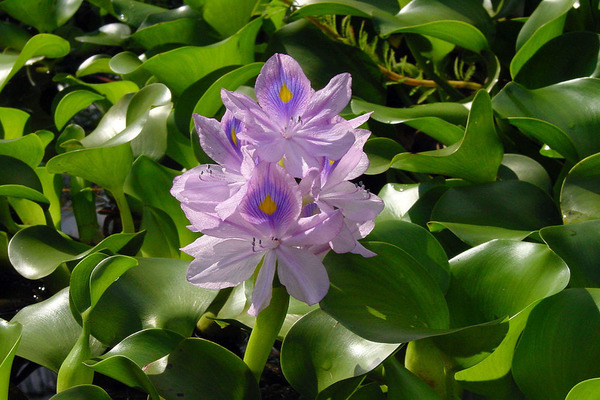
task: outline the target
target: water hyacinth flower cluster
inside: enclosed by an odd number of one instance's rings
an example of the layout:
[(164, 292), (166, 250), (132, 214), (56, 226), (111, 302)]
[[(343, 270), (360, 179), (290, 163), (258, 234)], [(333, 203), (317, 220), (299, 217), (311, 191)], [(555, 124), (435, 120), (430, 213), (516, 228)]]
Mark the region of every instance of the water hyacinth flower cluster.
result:
[(222, 90), (222, 98), (226, 111), (221, 121), (195, 114), (194, 119), (202, 149), (216, 164), (204, 164), (187, 171), (175, 179), (171, 192), (179, 201), (191, 224), (189, 228), (204, 235), (181, 250), (194, 257), (187, 271), (187, 281), (204, 288), (217, 289), (235, 286), (253, 277), (258, 266), (249, 314), (256, 315), (270, 303), (275, 273), (290, 295), (310, 305), (317, 303), (328, 293), (329, 281), (322, 260), (328, 251), (357, 253), (367, 257), (375, 255), (357, 242), (373, 229), (374, 219), (383, 208), (383, 201), (363, 187), (350, 182), (366, 171), (369, 162), (362, 149), (371, 132), (359, 128), (370, 116), (364, 115), (348, 121), (339, 115), (351, 99), (351, 75), (346, 73), (334, 76), (325, 88), (315, 91), (297, 62), (288, 55), (276, 54), (267, 61), (256, 81), (255, 90), (257, 101), (243, 94)]

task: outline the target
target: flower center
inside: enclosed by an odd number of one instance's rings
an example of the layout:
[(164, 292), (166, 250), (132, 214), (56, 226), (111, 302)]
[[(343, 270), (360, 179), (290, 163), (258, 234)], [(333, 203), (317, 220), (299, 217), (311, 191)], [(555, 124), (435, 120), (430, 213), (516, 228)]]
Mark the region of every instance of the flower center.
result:
[(292, 93), (288, 88), (284, 82), (281, 87), (279, 92), (279, 96), (281, 100), (283, 103), (287, 103), (293, 98), (293, 94)]
[(231, 137), (232, 141), (235, 146), (238, 146), (238, 142), (236, 134), (235, 128), (236, 127), (232, 126), (231, 131)]
[(261, 202), (258, 207), (262, 212), (268, 215), (272, 215), (277, 209), (277, 205), (274, 200), (273, 200), (269, 194), (267, 194), (263, 200)]

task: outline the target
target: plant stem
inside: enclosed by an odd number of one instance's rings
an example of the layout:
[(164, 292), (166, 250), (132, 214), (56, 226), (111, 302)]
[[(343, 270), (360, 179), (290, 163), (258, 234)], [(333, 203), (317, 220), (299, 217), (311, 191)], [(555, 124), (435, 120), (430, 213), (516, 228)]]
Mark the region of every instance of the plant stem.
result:
[(246, 363), (258, 382), (265, 366), (269, 355), (286, 316), (289, 302), (289, 296), (286, 290), (283, 286), (274, 287), (271, 301), (268, 307), (261, 311), (256, 318), (255, 324), (250, 336), (244, 357), (244, 362)]
[(121, 219), (123, 233), (134, 233), (135, 229), (133, 220), (129, 205), (122, 189), (118, 190), (113, 190), (112, 193), (114, 197), (118, 207)]

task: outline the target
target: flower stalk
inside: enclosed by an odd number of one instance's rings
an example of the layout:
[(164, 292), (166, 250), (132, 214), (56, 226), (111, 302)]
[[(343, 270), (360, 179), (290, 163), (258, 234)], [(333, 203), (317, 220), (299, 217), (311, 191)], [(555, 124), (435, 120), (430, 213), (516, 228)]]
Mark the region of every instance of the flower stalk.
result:
[(269, 355), (287, 314), (289, 300), (289, 296), (285, 288), (281, 285), (273, 288), (272, 297), (269, 306), (262, 310), (257, 316), (254, 327), (251, 333), (244, 356), (244, 361), (252, 372), (258, 382), (264, 369)]

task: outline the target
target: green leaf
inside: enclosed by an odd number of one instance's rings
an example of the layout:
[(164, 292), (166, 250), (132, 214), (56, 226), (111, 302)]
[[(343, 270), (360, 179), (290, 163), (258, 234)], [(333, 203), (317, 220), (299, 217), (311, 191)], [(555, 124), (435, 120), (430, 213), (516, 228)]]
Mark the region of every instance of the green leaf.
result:
[(488, 42), (482, 31), (487, 34), (493, 28), (488, 14), (478, 1), (466, 1), (459, 4), (450, 1), (438, 0), (414, 0), (404, 7), (394, 16), (387, 13), (373, 12), (376, 28), (381, 35), (386, 37), (394, 33), (415, 33), (441, 39), (467, 49), (477, 52), (488, 48)]
[(41, 164), (44, 154), (44, 147), (39, 136), (35, 134), (30, 134), (14, 139), (0, 140), (0, 155), (10, 156), (11, 157), (22, 161), (31, 167), (34, 168)]
[(104, 96), (85, 90), (76, 90), (69, 93), (62, 98), (58, 104), (54, 113), (54, 119), (56, 127), (59, 131), (69, 122), (70, 119), (80, 111), (88, 107), (96, 101), (103, 100)]
[(558, 153), (558, 155), (572, 162), (577, 162), (579, 158), (577, 151), (573, 142), (569, 136), (561, 129), (550, 123), (539, 119), (523, 117), (509, 117), (507, 119), (510, 124), (518, 128), (524, 134), (533, 138), (546, 145), (552, 150)]
[(159, 329), (147, 329), (135, 333), (126, 338), (106, 353), (99, 357), (86, 361), (86, 365), (96, 371), (121, 382), (131, 387), (135, 387), (143, 390), (150, 394), (151, 398), (158, 399), (158, 393), (145, 372), (153, 362), (167, 355), (174, 350), (184, 337), (171, 331)]
[(388, 183), (384, 186), (378, 195), (383, 200), (385, 205), (384, 209), (376, 219), (376, 224), (385, 220), (402, 220), (415, 223), (424, 226), (431, 220), (430, 216), (433, 208), (442, 194), (448, 189), (437, 181), (433, 183), (407, 184)]
[(367, 155), (369, 159), (369, 168), (364, 173), (368, 175), (374, 175), (382, 173), (388, 170), (394, 157), (398, 154), (407, 151), (399, 143), (392, 139), (380, 137), (373, 137), (366, 142), (363, 150)]
[[(26, 44), (22, 51), (17, 55), (8, 53), (0, 54), (0, 92), (6, 84), (25, 64), (29, 60), (36, 57), (59, 58), (68, 54), (70, 50), (70, 45), (67, 41), (58, 36), (49, 34), (38, 34), (30, 39)], [(6, 4), (7, 0), (1, 4)]]
[(84, 0), (60, 0), (56, 1), (46, 0), (27, 0), (23, 1), (17, 0), (4, 0), (0, 5), (1, 9), (24, 24), (34, 26), (38, 31), (45, 32), (53, 31), (58, 27), (64, 24), (76, 13), (83, 1)]
[(44, 195), (37, 191), (28, 187), (20, 185), (2, 185), (0, 188), (0, 196), (5, 196), (29, 200), (39, 204), (42, 208), (47, 210), (50, 205), (49, 201)]
[(541, 164), (529, 157), (519, 154), (504, 154), (504, 157), (498, 173), (498, 178), (502, 181), (514, 179), (533, 184), (543, 190), (547, 193), (551, 193), (552, 189), (552, 182), (547, 172)]
[(516, 43), (517, 53), (512, 60), (510, 66), (511, 77), (515, 77), (523, 65), (547, 42), (562, 33), (568, 11), (573, 7), (575, 0), (546, 0), (541, 2), (525, 23), (518, 35)]
[(15, 139), (23, 136), (25, 129), (30, 117), (29, 114), (21, 110), (14, 108), (0, 107), (0, 130), (2, 139)]
[(22, 50), (26, 43), (33, 35), (23, 26), (13, 23), (6, 21), (2, 21), (0, 24), (0, 48), (5, 49)]
[(79, 78), (82, 77), (92, 75), (99, 73), (109, 73), (113, 72), (109, 66), (109, 62), (111, 58), (107, 55), (101, 54), (97, 54), (90, 57), (83, 62), (81, 64), (78, 68), (75, 76)]
[(233, 35), (247, 23), (258, 0), (188, 0), (185, 2), (195, 9), (201, 12), (203, 19), (222, 37), (227, 37)]
[[(532, 311), (520, 341), (516, 347), (513, 364), (513, 376), (519, 387), (528, 398), (533, 400), (540, 399), (550, 400), (557, 399), (564, 399), (573, 386), (582, 381), (600, 376), (600, 365), (597, 361), (600, 357), (600, 339), (598, 335), (600, 328), (600, 289), (568, 289), (554, 296), (544, 300)], [(559, 353), (546, 350), (548, 349), (560, 349)]]
[(63, 263), (80, 259), (93, 252), (105, 249), (115, 252), (126, 249), (128, 245), (134, 245), (141, 234), (116, 234), (107, 238), (92, 248), (62, 235), (57, 231), (44, 225), (38, 225), (22, 229), (12, 238), (9, 244), (8, 253), (15, 270), (28, 279), (39, 279), (50, 274)]
[(50, 400), (111, 400), (110, 396), (101, 388), (97, 386), (91, 385), (77, 385), (79, 386), (72, 387), (57, 394), (50, 398)]
[(108, 12), (121, 22), (137, 27), (141, 25), (147, 18), (153, 14), (161, 13), (167, 11), (165, 8), (154, 5), (132, 0), (90, 0), (90, 3), (95, 5), (107, 11)]
[[(170, 216), (175, 224), (179, 237), (180, 246), (182, 247), (190, 243), (198, 237), (198, 234), (192, 232), (185, 227), (190, 224), (182, 210), (179, 201), (174, 198), (169, 192), (173, 184), (173, 180), (178, 173), (159, 164), (147, 157), (141, 156), (134, 163), (130, 174), (125, 185), (125, 192), (130, 195), (140, 200), (144, 204), (161, 210)], [(147, 182), (152, 182), (151, 186)]]
[(0, 396), (6, 399), (8, 398), (10, 379), (12, 364), (16, 351), (19, 345), (22, 333), (22, 325), (15, 322), (8, 322), (0, 318)]
[[(20, 322), (23, 327), (21, 342), (17, 350), (17, 355), (57, 372), (66, 357), (80, 336), (82, 330), (73, 317), (69, 307), (69, 297), (68, 288), (65, 288), (47, 300), (28, 306), (20, 310), (10, 322)], [(97, 355), (102, 351), (102, 347), (97, 341), (92, 339), (91, 343), (93, 355)]]
[(366, 246), (379, 255), (369, 260), (359, 255), (329, 253), (324, 262), (332, 285), (326, 297), (320, 302), (321, 308), (353, 332), (369, 340), (390, 343), (400, 343), (434, 335), (449, 327), (449, 318), (446, 303), (441, 290), (437, 283), (418, 261), (401, 249), (387, 243), (371, 242)]
[(90, 297), (90, 307), (93, 308), (107, 289), (125, 272), (138, 264), (136, 260), (130, 257), (120, 255), (116, 255), (107, 258), (99, 263), (92, 272), (89, 279)]
[(254, 44), (256, 35), (262, 24), (261, 18), (254, 20), (228, 39), (210, 46), (200, 47), (187, 46), (159, 54), (147, 60), (141, 67), (156, 76), (158, 80), (164, 83), (177, 95), (181, 94), (187, 87), (209, 73), (225, 66), (232, 65), (246, 65), (254, 60)]
[(392, 363), (386, 361), (385, 368), (385, 373), (386, 383), (388, 387), (388, 398), (402, 400), (440, 400), (440, 398), (432, 389), (429, 385), (409, 371), (397, 361)]
[(567, 224), (597, 219), (600, 218), (600, 175), (599, 171), (600, 161), (600, 154), (596, 154), (582, 160), (571, 169), (564, 180), (560, 196), (560, 204), (563, 220)]
[(297, 390), (306, 396), (313, 398), (328, 387), (343, 380), (366, 374), (375, 368), (386, 358), (398, 348), (399, 344), (388, 344), (371, 342), (356, 335), (321, 310), (315, 310), (305, 316), (295, 323), (286, 336), (281, 348), (281, 368), (288, 382)]
[[(142, 26), (131, 36), (139, 45), (147, 49), (151, 49), (159, 46), (173, 44), (197, 46), (208, 45), (216, 41), (211, 34), (211, 28), (207, 23), (199, 18), (196, 13), (191, 14), (189, 8), (184, 6), (179, 8), (168, 11), (162, 14), (173, 13), (178, 13), (177, 19), (161, 21), (148, 26)], [(156, 18), (156, 14), (151, 16)]]
[(140, 228), (146, 232), (142, 248), (140, 249), (142, 256), (147, 257), (180, 258), (179, 246), (180, 247), (177, 228), (172, 219), (167, 213), (157, 208), (149, 206), (144, 206), (143, 211), (142, 222)]
[(40, 181), (34, 170), (24, 162), (16, 158), (0, 154), (0, 185), (20, 185), (28, 187), (42, 193), (42, 186)]
[(97, 31), (90, 35), (78, 36), (74, 39), (80, 42), (105, 46), (122, 46), (131, 34), (131, 30), (129, 26), (121, 23), (111, 23), (100, 27)]
[(368, 237), (368, 240), (375, 241), (386, 242), (394, 245), (408, 253), (418, 261), (424, 269), (428, 271), (437, 282), (444, 293), (447, 291), (450, 283), (450, 275), (449, 271), (448, 258), (443, 248), (437, 240), (426, 230), (418, 225), (403, 221), (393, 220), (383, 220), (376, 223), (375, 227)]
[(385, 12), (391, 14), (396, 14), (399, 10), (397, 1), (381, 0), (370, 1), (350, 0), (300, 0), (295, 3), (298, 8), (291, 16), (292, 19), (310, 16), (331, 15), (331, 14), (342, 15), (351, 15), (366, 18), (371, 18), (373, 11)]
[[(595, 33), (584, 31), (566, 33), (547, 42), (523, 64), (514, 78), (516, 82), (530, 89), (535, 89), (580, 77), (599, 77), (598, 65), (600, 46), (600, 36)], [(555, 57), (558, 53), (561, 57)]]
[(499, 140), (494, 127), (493, 115), (489, 95), (484, 91), (479, 91), (474, 99), (463, 138), (453, 145), (440, 150), (434, 150), (416, 154), (404, 153), (395, 156), (390, 167), (409, 171), (439, 174), (462, 178), (474, 182), (495, 181), (498, 168), (502, 160), (503, 150), (502, 145)]
[(583, 381), (574, 386), (569, 392), (565, 400), (594, 400), (594, 399), (600, 391), (600, 378), (596, 378)]
[[(189, 338), (182, 341), (168, 357), (165, 370), (159, 374), (150, 376), (160, 395), (167, 400), (178, 400), (182, 398), (214, 400), (260, 400), (260, 394), (256, 380), (246, 365), (237, 356), (220, 346), (209, 341), (196, 338)], [(208, 375), (212, 379), (205, 379)]]
[(540, 232), (540, 236), (549, 247), (566, 262), (570, 269), (571, 273), (570, 287), (596, 287), (600, 286), (600, 272), (596, 266), (600, 261), (600, 255), (597, 250), (600, 243), (600, 219), (559, 226), (554, 226), (543, 228)]
[(435, 117), (456, 125), (466, 125), (469, 113), (468, 109), (463, 105), (459, 103), (449, 102), (442, 102), (419, 105), (407, 108), (397, 108), (387, 107), (367, 102), (362, 100), (354, 99), (351, 103), (353, 113), (360, 114), (373, 111), (371, 118), (377, 121), (388, 124), (395, 124), (419, 118), (431, 117)]
[[(513, 82), (508, 84), (494, 97), (493, 104), (494, 110), (504, 118), (517, 117), (532, 118), (542, 120), (554, 125), (564, 132), (571, 140), (577, 152), (578, 159), (600, 152), (600, 139), (596, 131), (596, 122), (600, 115), (600, 106), (593, 102), (589, 102), (589, 97), (600, 91), (600, 80), (593, 78), (581, 78), (533, 90), (529, 90)], [(544, 133), (540, 132), (536, 137), (544, 143)], [(548, 135), (557, 136), (552, 130)], [(555, 150), (562, 152), (557, 148), (550, 145)], [(560, 153), (566, 157), (570, 155)], [(566, 149), (569, 145), (563, 145)]]
[(126, 337), (142, 329), (151, 328), (161, 328), (171, 330), (187, 337), (191, 334), (197, 321), (216, 296), (217, 291), (198, 288), (188, 283), (185, 277), (188, 262), (170, 259), (139, 258), (139, 265), (130, 269), (108, 288), (90, 314), (89, 321), (92, 335), (105, 344), (114, 345)]
[[(431, 215), (433, 221), (449, 222), (474, 225), (496, 227), (519, 231), (535, 231), (545, 226), (560, 224), (560, 216), (557, 209), (549, 195), (536, 186), (526, 182), (511, 180), (478, 185), (457, 187), (449, 189), (438, 201)], [(519, 207), (514, 207), (514, 203), (518, 203)]]
[(117, 190), (120, 191), (131, 168), (133, 157), (129, 143), (125, 143), (117, 146), (109, 147), (100, 147), (77, 150), (58, 155), (49, 160), (46, 166), (49, 172), (54, 173), (64, 173), (81, 177), (85, 179), (93, 182), (111, 191)]
[(310, 80), (315, 89), (325, 87), (331, 78), (337, 74), (347, 72), (352, 75), (352, 91), (353, 95), (374, 103), (385, 103), (385, 92), (382, 83), (382, 76), (379, 69), (370, 57), (358, 49), (332, 40), (314, 25), (304, 19), (288, 24), (277, 31), (271, 40), (268, 55), (276, 52), (288, 54), (298, 61), (306, 75)]

